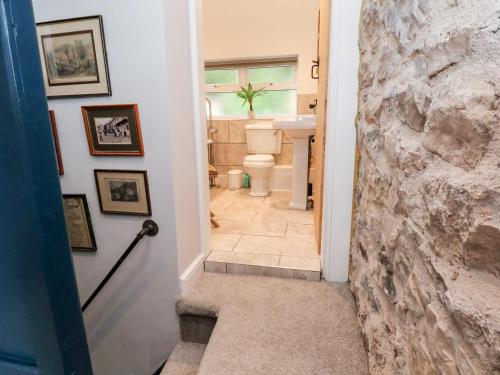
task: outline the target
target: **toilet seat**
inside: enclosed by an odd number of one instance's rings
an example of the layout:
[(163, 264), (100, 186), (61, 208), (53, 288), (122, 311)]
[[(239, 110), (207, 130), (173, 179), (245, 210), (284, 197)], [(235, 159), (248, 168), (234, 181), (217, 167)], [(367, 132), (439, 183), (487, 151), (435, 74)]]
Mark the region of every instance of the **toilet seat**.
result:
[(269, 154), (256, 154), (252, 155), (247, 155), (244, 159), (244, 163), (251, 164), (266, 164), (273, 163), (274, 159), (273, 155)]

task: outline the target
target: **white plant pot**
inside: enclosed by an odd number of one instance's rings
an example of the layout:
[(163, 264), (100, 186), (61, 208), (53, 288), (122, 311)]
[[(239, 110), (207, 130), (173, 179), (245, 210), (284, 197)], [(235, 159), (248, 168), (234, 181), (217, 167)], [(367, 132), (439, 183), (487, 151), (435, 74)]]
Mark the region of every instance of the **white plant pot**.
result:
[(248, 111), (248, 118), (251, 119), (255, 119), (255, 112), (253, 111)]

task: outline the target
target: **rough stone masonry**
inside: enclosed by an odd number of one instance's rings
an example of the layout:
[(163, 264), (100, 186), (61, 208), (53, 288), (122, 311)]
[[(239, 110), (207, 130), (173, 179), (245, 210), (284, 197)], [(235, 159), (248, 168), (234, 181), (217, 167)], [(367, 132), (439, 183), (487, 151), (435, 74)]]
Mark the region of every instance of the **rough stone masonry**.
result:
[(356, 188), (356, 230), (353, 238), (351, 284), (358, 304), (359, 318), (369, 355), (371, 374), (500, 374), (500, 0), (364, 0), (361, 12), (360, 37), (359, 106), (358, 139), (360, 150), (359, 182)]

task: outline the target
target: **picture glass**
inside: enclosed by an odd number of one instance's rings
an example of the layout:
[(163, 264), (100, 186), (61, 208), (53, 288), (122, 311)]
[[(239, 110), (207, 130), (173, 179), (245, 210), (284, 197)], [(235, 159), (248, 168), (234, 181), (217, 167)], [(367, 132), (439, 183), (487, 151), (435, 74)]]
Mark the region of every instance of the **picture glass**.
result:
[(95, 251), (96, 249), (95, 241), (88, 207), (85, 195), (63, 195), (64, 203), (64, 211), (70, 244), (73, 250), (91, 251)]
[(97, 68), (94, 39), (92, 29), (86, 31), (55, 34), (42, 36), (42, 43), (47, 70), (49, 86), (57, 85), (99, 82), (99, 77)]
[(136, 181), (118, 180), (109, 180), (109, 184), (111, 196), (111, 200), (117, 202), (139, 202), (138, 186)]
[(147, 175), (145, 171), (131, 171), (109, 170), (96, 170), (95, 175), (101, 209), (102, 213), (122, 214), (151, 216), (151, 208), (148, 188)]
[(95, 132), (98, 134), (97, 141), (99, 145), (114, 144), (120, 144), (131, 145), (132, 143), (130, 131), (130, 125), (128, 117), (95, 117), (94, 122)]
[(129, 104), (131, 105), (114, 105), (92, 106), (82, 107), (83, 116), (86, 129), (90, 152), (93, 156), (110, 156), (114, 155), (131, 156), (140, 156), (144, 155), (139, 117), (137, 105)]
[(111, 89), (107, 61), (103, 23), (101, 15), (37, 23), (38, 41), (44, 81), (48, 98), (74, 97), (85, 96), (104, 96), (111, 95)]

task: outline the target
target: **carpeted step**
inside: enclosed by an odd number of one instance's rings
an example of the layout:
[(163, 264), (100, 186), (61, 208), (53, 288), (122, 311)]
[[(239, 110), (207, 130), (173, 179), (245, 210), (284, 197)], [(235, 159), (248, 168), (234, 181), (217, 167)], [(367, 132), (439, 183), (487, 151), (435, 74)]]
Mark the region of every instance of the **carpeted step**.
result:
[(211, 336), (217, 321), (217, 306), (207, 306), (197, 303), (197, 301), (191, 301), (184, 299), (182, 299), (177, 302), (176, 311), (179, 316), (179, 320), (181, 339), (183, 341), (204, 344), (208, 344), (210, 337)]
[[(181, 318), (181, 323), (188, 334), (204, 331), (202, 338), (210, 337), (196, 375), (368, 375), (368, 358), (357, 321), (355, 302), (347, 284), (336, 284), (288, 279), (209, 273), (203, 273), (188, 294), (177, 303), (177, 312)], [(182, 316), (189, 317), (183, 323)]]
[(206, 347), (206, 345), (197, 343), (187, 342), (180, 341), (175, 347), (160, 375), (196, 375)]

